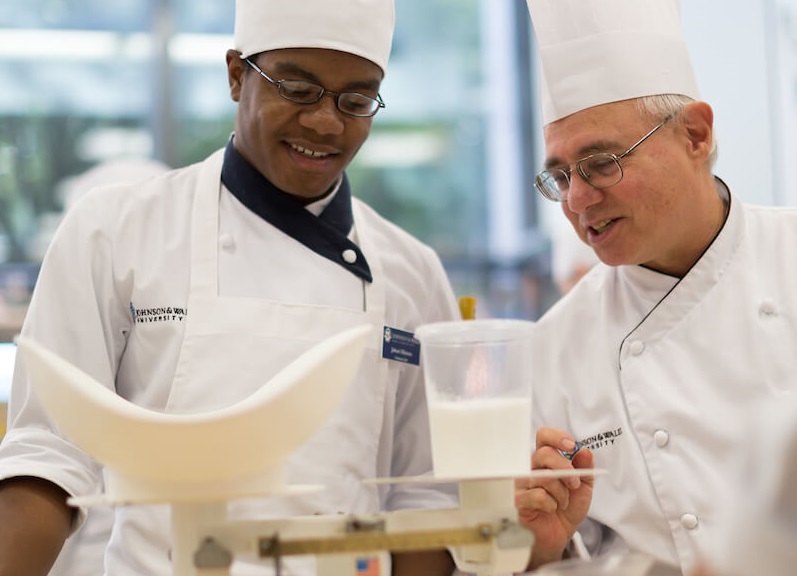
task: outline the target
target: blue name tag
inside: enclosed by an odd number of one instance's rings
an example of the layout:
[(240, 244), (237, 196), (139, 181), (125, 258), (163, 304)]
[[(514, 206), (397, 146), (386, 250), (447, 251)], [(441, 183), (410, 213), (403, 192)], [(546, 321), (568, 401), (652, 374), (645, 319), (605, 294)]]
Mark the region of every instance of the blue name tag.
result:
[(416, 339), (412, 333), (393, 328), (388, 326), (384, 326), (383, 333), (382, 358), (415, 365), (419, 365), (420, 359), (420, 342)]

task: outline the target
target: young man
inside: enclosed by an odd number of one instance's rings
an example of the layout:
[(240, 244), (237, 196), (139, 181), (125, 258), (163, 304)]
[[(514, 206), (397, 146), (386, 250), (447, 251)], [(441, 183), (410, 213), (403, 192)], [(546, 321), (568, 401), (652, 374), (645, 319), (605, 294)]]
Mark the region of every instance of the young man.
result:
[[(418, 324), (457, 318), (456, 302), (439, 259), (432, 251), (352, 198), (345, 170), (369, 134), (373, 116), (383, 105), (379, 90), (390, 50), (394, 20), (393, 3), (385, 0), (237, 0), (235, 48), (227, 53), (230, 94), (238, 104), (234, 132), (226, 147), (199, 164), (158, 176), (141, 185), (108, 187), (84, 197), (68, 214), (44, 261), (23, 333), (71, 362), (130, 401), (157, 411), (190, 412), (217, 409), (244, 398), (316, 342), (365, 321), (375, 326), (356, 379), (338, 411), (310, 441), (289, 460), (287, 473), (292, 483), (326, 485), (321, 495), (277, 504), (265, 501), (247, 506), (246, 516), (312, 514), (452, 506), (455, 498), (439, 489), (408, 485), (382, 490), (361, 481), (367, 478), (424, 474), (431, 470), (428, 424), (420, 367), (382, 356), (384, 327), (412, 332)], [(33, 395), (20, 362), (12, 394), (9, 432), (0, 450), (0, 575), (45, 575), (66, 538), (87, 512), (66, 506), (66, 496), (96, 493), (101, 471), (96, 463), (57, 433)], [(134, 507), (119, 511), (105, 559), (105, 573), (116, 575), (170, 575), (168, 515), (164, 508)], [(446, 551), (394, 556), (393, 574), (450, 574), (453, 564)]]
[[(533, 466), (549, 468), (594, 465), (609, 472), (596, 480), (588, 521), (579, 532), (591, 551), (630, 549), (645, 552), (679, 572), (689, 573), (719, 527), (720, 507), (716, 494), (731, 480), (733, 455), (745, 443), (763, 441), (745, 436), (741, 423), (754, 406), (764, 409), (797, 390), (797, 274), (794, 266), (797, 237), (797, 209), (748, 207), (711, 171), (715, 154), (712, 107), (701, 101), (681, 32), (677, 0), (528, 0), (540, 50), (546, 159), (535, 185), (545, 197), (558, 202), (574, 230), (602, 261), (539, 321), (535, 335), (534, 426), (540, 426)], [(589, 504), (589, 485), (559, 481), (521, 485), (517, 500), (524, 516), (550, 559), (560, 557)], [(581, 447), (572, 462), (559, 453)]]

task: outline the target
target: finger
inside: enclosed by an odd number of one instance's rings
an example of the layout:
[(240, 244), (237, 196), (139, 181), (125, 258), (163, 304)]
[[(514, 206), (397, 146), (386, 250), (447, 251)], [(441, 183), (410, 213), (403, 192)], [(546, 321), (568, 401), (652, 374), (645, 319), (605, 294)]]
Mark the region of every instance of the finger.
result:
[(594, 456), (591, 450), (587, 449), (580, 449), (575, 455), (572, 460), (572, 465), (576, 468), (585, 469), (594, 468)]
[(525, 501), (531, 506), (536, 505), (539, 499), (544, 498), (543, 494), (555, 502), (554, 509), (558, 508), (564, 510), (569, 506), (570, 500), (570, 488), (568, 484), (557, 478), (530, 478), (516, 482), (516, 500)]
[(532, 456), (532, 470), (544, 468), (547, 469), (569, 469), (573, 467), (572, 461), (564, 457), (559, 449), (547, 446), (545, 446), (536, 450)]
[(553, 497), (556, 499), (561, 509), (567, 509), (570, 501), (571, 491), (580, 487), (580, 483), (576, 486), (573, 485), (573, 477), (564, 477), (566, 478), (548, 479), (539, 480), (539, 484), (534, 487), (541, 487)]
[(556, 497), (546, 490), (540, 487), (536, 487), (531, 489), (515, 491), (515, 505), (519, 514), (525, 517), (541, 512), (548, 513), (554, 513), (561, 505), (559, 501)]
[[(579, 469), (592, 469), (595, 467), (594, 456), (590, 450), (586, 449), (581, 449), (574, 457), (572, 461), (574, 468)], [(585, 483), (591, 486), (594, 485), (595, 477), (591, 475), (589, 476), (582, 476), (581, 480)]]
[(567, 451), (575, 449), (575, 440), (565, 431), (549, 427), (542, 427), (537, 430), (536, 437), (536, 448), (539, 449), (545, 446), (549, 446), (559, 450), (563, 450)]
[[(559, 450), (546, 446), (535, 451), (532, 457), (532, 470), (542, 469), (561, 470), (573, 470), (574, 466), (573, 462), (563, 456)], [(562, 479), (556, 480), (571, 489), (578, 489), (582, 483), (578, 476), (562, 477)]]

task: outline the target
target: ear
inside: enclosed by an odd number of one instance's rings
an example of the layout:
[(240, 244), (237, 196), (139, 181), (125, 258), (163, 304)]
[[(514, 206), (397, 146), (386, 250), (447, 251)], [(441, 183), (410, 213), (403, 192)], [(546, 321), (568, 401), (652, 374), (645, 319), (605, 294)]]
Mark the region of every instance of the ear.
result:
[(231, 99), (236, 102), (240, 102), (240, 96), (242, 88), (243, 77), (246, 71), (245, 61), (240, 58), (240, 53), (233, 49), (229, 49), (226, 54), (226, 59), (228, 74), (228, 83), (229, 83)]
[(682, 123), (686, 130), (689, 142), (689, 153), (701, 159), (708, 159), (711, 153), (713, 141), (713, 111), (708, 103), (701, 101), (695, 101), (685, 106), (681, 113)]

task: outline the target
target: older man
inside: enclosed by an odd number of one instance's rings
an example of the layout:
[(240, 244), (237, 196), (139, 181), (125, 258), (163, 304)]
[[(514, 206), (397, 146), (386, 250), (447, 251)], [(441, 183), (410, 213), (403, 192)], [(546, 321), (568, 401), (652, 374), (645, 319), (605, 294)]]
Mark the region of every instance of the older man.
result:
[[(718, 494), (732, 478), (735, 451), (750, 441), (766, 451), (766, 439), (746, 437), (742, 423), (753, 408), (765, 410), (797, 389), (797, 271), (794, 265), (797, 242), (797, 209), (748, 207), (711, 171), (715, 152), (712, 108), (700, 98), (681, 30), (677, 0), (528, 0), (540, 48), (544, 114), (545, 164), (535, 183), (544, 198), (557, 202), (577, 234), (603, 261), (540, 320), (536, 334), (534, 394), (535, 426), (545, 426), (538, 433), (534, 467), (565, 468), (592, 464), (609, 472), (596, 480), (588, 520), (579, 533), (590, 551), (629, 549), (645, 552), (679, 572), (689, 572), (719, 528)], [(538, 560), (559, 558), (589, 504), (589, 486), (572, 480), (521, 485), (518, 500), (522, 515), (540, 538)], [(572, 462), (559, 452), (580, 449)]]

